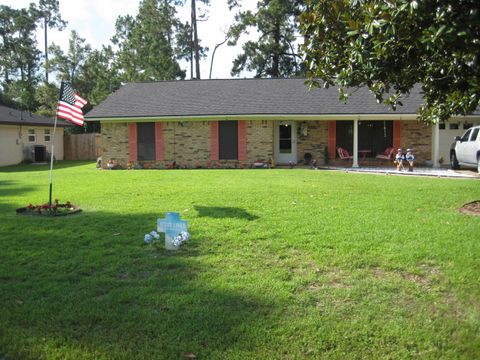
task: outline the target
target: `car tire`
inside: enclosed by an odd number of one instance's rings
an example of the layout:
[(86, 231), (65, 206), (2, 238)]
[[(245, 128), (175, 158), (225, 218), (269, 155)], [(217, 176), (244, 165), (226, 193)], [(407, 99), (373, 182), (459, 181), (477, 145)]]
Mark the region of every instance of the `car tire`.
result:
[(477, 158), (477, 172), (480, 176), (480, 155), (478, 155)]
[(450, 156), (450, 163), (451, 169), (455, 170), (459, 169), (459, 166), (457, 158), (455, 152), (452, 152)]

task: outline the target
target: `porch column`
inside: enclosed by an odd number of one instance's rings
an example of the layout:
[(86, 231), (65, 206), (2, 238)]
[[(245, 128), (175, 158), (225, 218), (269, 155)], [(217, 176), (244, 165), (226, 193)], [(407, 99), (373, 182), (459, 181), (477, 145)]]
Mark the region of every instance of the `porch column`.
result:
[(353, 162), (352, 166), (353, 168), (357, 168), (359, 167), (358, 162), (358, 119), (356, 119), (354, 120), (353, 129)]
[(440, 167), (439, 158), (440, 153), (439, 134), (439, 123), (437, 123), (433, 125), (432, 130), (432, 156), (433, 168), (438, 168)]

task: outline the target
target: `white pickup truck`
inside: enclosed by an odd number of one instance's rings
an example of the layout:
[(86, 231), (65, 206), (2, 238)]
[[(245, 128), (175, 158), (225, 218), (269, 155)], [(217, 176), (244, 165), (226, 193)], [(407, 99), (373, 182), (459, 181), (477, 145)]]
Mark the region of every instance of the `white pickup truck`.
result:
[(476, 168), (480, 175), (480, 126), (475, 126), (467, 130), (461, 137), (459, 136), (455, 137), (455, 142), (452, 144), (450, 152), (450, 164), (452, 169), (457, 169), (461, 166), (472, 168)]

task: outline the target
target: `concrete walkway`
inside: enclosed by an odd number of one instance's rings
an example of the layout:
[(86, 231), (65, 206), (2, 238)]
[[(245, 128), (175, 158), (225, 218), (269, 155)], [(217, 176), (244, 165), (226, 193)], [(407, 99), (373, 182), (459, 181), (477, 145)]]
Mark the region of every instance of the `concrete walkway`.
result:
[(392, 175), (411, 176), (428, 176), (432, 177), (453, 178), (457, 178), (480, 179), (478, 172), (467, 170), (454, 170), (442, 168), (414, 168), (414, 172), (402, 171), (396, 171), (396, 169), (391, 167), (387, 168), (375, 167), (361, 167), (357, 168), (345, 167), (322, 167), (319, 169), (326, 170), (335, 170), (349, 172), (367, 173), (382, 174)]

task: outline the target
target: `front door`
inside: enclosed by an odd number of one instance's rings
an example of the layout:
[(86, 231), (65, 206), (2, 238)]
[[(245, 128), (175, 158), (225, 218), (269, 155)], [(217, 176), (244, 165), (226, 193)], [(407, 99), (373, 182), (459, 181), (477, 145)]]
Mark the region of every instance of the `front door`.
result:
[(297, 155), (296, 142), (297, 138), (296, 127), (296, 122), (292, 121), (279, 121), (275, 123), (275, 158), (277, 164), (287, 164), (291, 162), (296, 163), (297, 161)]

